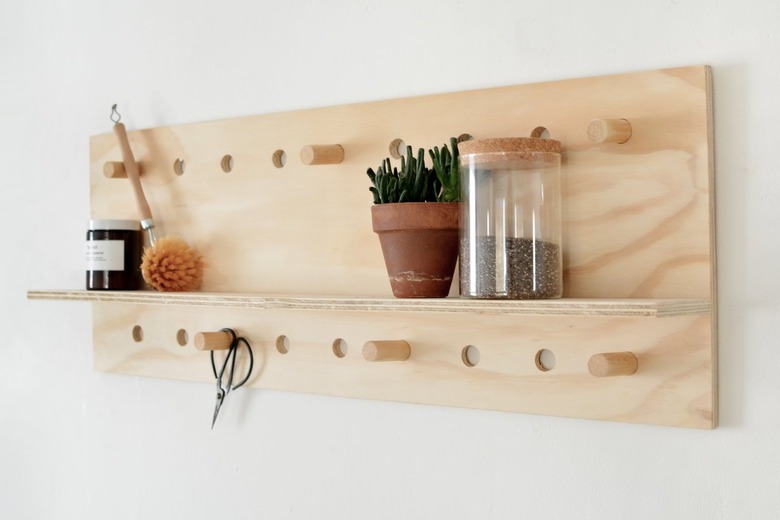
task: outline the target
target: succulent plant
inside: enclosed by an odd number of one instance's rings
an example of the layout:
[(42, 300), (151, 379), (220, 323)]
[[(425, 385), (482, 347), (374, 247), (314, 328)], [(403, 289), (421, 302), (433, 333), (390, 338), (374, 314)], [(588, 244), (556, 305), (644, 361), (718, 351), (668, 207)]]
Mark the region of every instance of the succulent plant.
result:
[(453, 151), (451, 153), (446, 144), (444, 144), (441, 150), (437, 147), (429, 151), (432, 161), (437, 182), (436, 191), (436, 200), (440, 202), (457, 202), (460, 198), (459, 159), (457, 139), (453, 137), (449, 140)]
[(375, 204), (403, 202), (457, 202), (460, 197), (457, 139), (451, 138), (452, 153), (445, 143), (440, 151), (438, 147), (428, 151), (433, 161), (433, 169), (425, 167), (425, 152), (423, 148), (418, 149), (417, 157), (413, 156), (411, 145), (406, 147), (406, 157), (401, 157), (401, 171), (391, 165), (391, 160), (387, 157), (376, 170), (368, 167), (367, 174), (373, 185), (369, 189), (373, 195)]
[(369, 188), (373, 195), (375, 204), (402, 202), (424, 202), (429, 200), (431, 171), (425, 165), (425, 151), (420, 147), (416, 159), (412, 154), (412, 146), (407, 146), (405, 158), (401, 156), (401, 170), (391, 166), (390, 158), (386, 158), (376, 171), (370, 168), (366, 171), (374, 186)]

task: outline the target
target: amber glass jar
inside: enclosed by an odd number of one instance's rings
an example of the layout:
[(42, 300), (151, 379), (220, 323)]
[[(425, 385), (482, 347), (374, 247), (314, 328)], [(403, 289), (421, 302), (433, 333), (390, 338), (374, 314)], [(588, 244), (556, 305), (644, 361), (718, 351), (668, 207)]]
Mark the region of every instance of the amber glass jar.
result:
[(86, 242), (86, 289), (91, 290), (136, 290), (141, 288), (141, 277), (140, 270), (142, 247), (142, 239), (139, 222), (132, 220), (89, 220)]

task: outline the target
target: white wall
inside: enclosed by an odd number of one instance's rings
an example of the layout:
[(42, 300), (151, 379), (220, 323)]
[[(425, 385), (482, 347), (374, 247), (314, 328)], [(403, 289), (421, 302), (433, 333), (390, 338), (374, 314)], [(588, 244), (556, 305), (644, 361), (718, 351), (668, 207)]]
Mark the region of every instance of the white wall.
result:
[[(780, 317), (777, 226), (779, 190), (776, 157), (780, 103), (780, 4), (774, 0), (562, 1), (276, 1), (222, 0), (205, 7), (191, 1), (0, 0), (0, 213), (4, 243), (0, 264), (2, 342), (0, 354), (0, 518), (233, 518), (358, 519), (401, 518), (492, 519), (515, 518), (766, 519), (780, 516), (780, 356), (776, 328)], [(697, 431), (353, 400), (253, 390), (234, 393), (216, 431), (209, 431), (213, 386), (104, 374), (91, 371), (91, 320), (89, 304), (26, 301), (25, 290), (83, 286), (83, 238), (88, 211), (88, 136), (109, 131), (108, 108), (117, 102), (130, 129), (380, 99), (703, 63), (714, 66), (719, 263), (721, 428), (714, 431)]]

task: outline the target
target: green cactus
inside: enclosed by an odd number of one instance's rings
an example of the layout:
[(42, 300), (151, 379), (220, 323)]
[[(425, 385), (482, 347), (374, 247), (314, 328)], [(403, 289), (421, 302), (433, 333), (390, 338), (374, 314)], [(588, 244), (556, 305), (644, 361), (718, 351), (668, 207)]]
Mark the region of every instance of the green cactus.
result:
[(428, 151), (433, 162), (433, 169), (428, 169), (425, 165), (425, 152), (422, 148), (418, 149), (417, 157), (413, 157), (411, 145), (406, 147), (406, 157), (401, 157), (401, 170), (392, 167), (390, 159), (386, 158), (375, 172), (371, 167), (366, 172), (373, 185), (369, 189), (373, 195), (375, 204), (402, 202), (457, 202), (460, 198), (460, 190), (457, 139), (450, 138), (452, 153), (445, 143), (440, 151), (438, 147)]
[(450, 141), (452, 153), (444, 143), (441, 152), (438, 147), (428, 151), (431, 157), (436, 178), (435, 192), (435, 200), (442, 202), (457, 202), (460, 198), (459, 161), (459, 156), (457, 143), (457, 139), (453, 137)]
[(401, 170), (391, 166), (390, 158), (386, 158), (376, 171), (370, 168), (366, 172), (373, 185), (369, 189), (373, 195), (375, 204), (379, 204), (399, 202), (424, 202), (428, 200), (431, 171), (425, 165), (425, 151), (420, 147), (416, 158), (412, 154), (412, 146), (407, 146), (406, 157), (401, 157)]

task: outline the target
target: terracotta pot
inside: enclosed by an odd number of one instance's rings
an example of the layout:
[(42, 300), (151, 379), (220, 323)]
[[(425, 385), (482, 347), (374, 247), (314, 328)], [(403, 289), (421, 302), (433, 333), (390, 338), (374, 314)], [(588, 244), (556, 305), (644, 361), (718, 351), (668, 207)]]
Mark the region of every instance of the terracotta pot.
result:
[(372, 217), (373, 229), (379, 236), (393, 295), (400, 298), (446, 297), (449, 292), (458, 255), (459, 239), (459, 203), (448, 203), (427, 202), (423, 203), (402, 203), (380, 204), (372, 206)]

